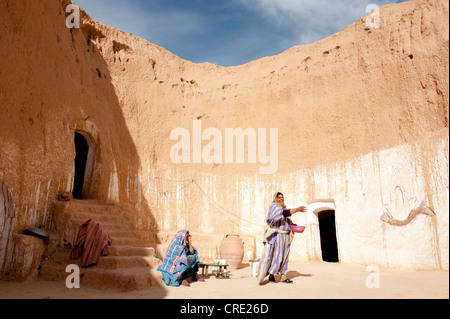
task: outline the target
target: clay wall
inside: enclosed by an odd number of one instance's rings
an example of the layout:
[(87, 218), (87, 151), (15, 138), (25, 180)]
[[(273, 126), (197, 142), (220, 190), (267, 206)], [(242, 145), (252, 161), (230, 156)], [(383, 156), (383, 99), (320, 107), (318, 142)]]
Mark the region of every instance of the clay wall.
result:
[[(137, 146), (141, 166), (136, 168), (135, 181), (141, 185), (140, 196), (147, 199), (155, 218), (157, 232), (173, 232), (184, 227), (203, 236), (211, 244), (204, 249), (204, 257), (216, 258), (221, 239), (227, 232), (249, 237), (245, 255), (259, 255), (266, 211), (276, 190), (284, 191), (290, 207), (326, 199), (334, 202), (340, 261), (352, 263), (377, 263), (381, 265), (421, 269), (448, 268), (448, 215), (448, 146), (448, 66), (448, 4), (442, 1), (412, 1), (380, 8), (380, 28), (367, 28), (365, 16), (335, 35), (310, 45), (294, 47), (279, 55), (265, 58), (240, 66), (224, 68), (209, 63), (195, 64), (181, 59), (162, 48), (136, 37), (93, 21), (87, 22), (107, 35), (95, 43), (108, 63), (130, 133)], [(251, 163), (248, 143), (244, 148), (244, 163), (239, 164), (236, 157), (226, 163), (226, 131), (237, 128), (250, 129), (257, 134), (260, 127), (267, 133), (266, 154), (270, 154), (269, 142), (270, 128), (278, 128), (278, 166), (274, 174), (261, 174), (262, 162), (258, 156)], [(292, 260), (308, 260), (321, 257), (316, 243), (321, 240), (313, 224), (318, 213), (309, 213), (303, 221), (310, 227), (293, 243)], [(170, 154), (180, 137), (171, 140), (171, 134), (180, 128), (188, 132), (189, 152), (186, 163), (175, 163)], [(223, 154), (210, 163), (204, 152), (213, 138), (201, 137), (209, 129), (216, 130)], [(423, 203), (431, 215), (422, 214), (401, 227), (380, 220), (387, 210), (395, 220), (402, 220)], [(134, 221), (145, 237), (155, 227), (138, 211)], [(236, 156), (237, 148), (230, 151)]]
[[(42, 249), (21, 239), (23, 229), (40, 226), (59, 234), (52, 221), (53, 202), (61, 192), (72, 192), (74, 178), (74, 132), (81, 132), (89, 141), (91, 158), (84, 188), (84, 197), (120, 204), (142, 239), (164, 253), (165, 247), (178, 229), (189, 229), (194, 235), (202, 258), (218, 259), (221, 239), (227, 234), (239, 234), (245, 241), (245, 258), (259, 257), (266, 212), (275, 191), (283, 191), (288, 207), (308, 203), (309, 214), (293, 216), (294, 221), (307, 226), (305, 233), (296, 235), (291, 251), (291, 261), (321, 259), (318, 219), (322, 211), (334, 209), (339, 262), (419, 269), (448, 269), (448, 47), (448, 2), (423, 0), (381, 7), (379, 28), (367, 28), (365, 16), (340, 32), (314, 44), (294, 47), (278, 55), (227, 68), (208, 63), (194, 64), (140, 38), (97, 22), (82, 12), (82, 27), (70, 29), (65, 26), (67, 1), (2, 2), (0, 6), (1, 45), (0, 92), (0, 181), (5, 199), (10, 197), (14, 210), (1, 210), (0, 225), (10, 233), (1, 235), (0, 256), (10, 256), (24, 247), (39, 255)], [(277, 165), (275, 170), (263, 175), (260, 169), (268, 166), (258, 152), (245, 143), (243, 164), (235, 156), (227, 163), (226, 131), (237, 128), (253, 130), (259, 138), (263, 131), (267, 134), (266, 152)], [(189, 133), (190, 151), (188, 163), (174, 163), (171, 153), (177, 140), (170, 137), (177, 128)], [(211, 163), (203, 152), (211, 140), (199, 138), (208, 129), (214, 129), (221, 142), (222, 156)], [(26, 261), (4, 257), (0, 270), (6, 277), (16, 265), (25, 265)], [(271, 128), (277, 128), (276, 142), (270, 144)], [(408, 221), (410, 211), (421, 212)], [(229, 149), (236, 155), (236, 144)], [(406, 219), (406, 225), (395, 225)]]
[[(59, 194), (72, 191), (75, 173), (74, 164), (75, 155), (74, 133), (78, 132), (85, 136), (91, 146), (89, 155), (91, 159), (86, 176), (83, 198), (93, 198), (103, 201), (109, 201), (111, 185), (110, 171), (121, 180), (126, 180), (129, 168), (120, 160), (125, 156), (128, 164), (139, 165), (139, 159), (125, 122), (122, 110), (111, 79), (108, 67), (103, 58), (88, 42), (89, 32), (82, 29), (70, 29), (66, 27), (66, 14), (65, 9), (70, 1), (3, 1), (0, 5), (1, 44), (0, 91), (0, 182), (13, 210), (0, 210), (0, 217), (2, 229), (0, 249), (1, 261), (0, 274), (9, 279), (29, 275), (19, 272), (21, 268), (29, 268), (27, 259), (33, 258), (40, 261), (45, 252), (36, 245), (27, 244), (31, 240), (21, 233), (30, 227), (40, 227), (57, 235), (59, 231), (53, 223), (53, 204)], [(126, 186), (116, 186), (113, 195), (126, 203), (128, 199), (134, 201), (133, 194), (126, 193)]]

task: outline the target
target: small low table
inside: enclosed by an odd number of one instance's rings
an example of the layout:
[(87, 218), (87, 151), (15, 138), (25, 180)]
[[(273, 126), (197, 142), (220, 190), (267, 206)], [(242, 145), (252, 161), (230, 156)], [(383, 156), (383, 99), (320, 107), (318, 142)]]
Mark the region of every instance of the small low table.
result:
[(208, 267), (219, 267), (219, 271), (216, 275), (216, 277), (224, 277), (228, 278), (228, 274), (226, 270), (228, 265), (224, 264), (210, 263), (200, 263), (199, 266), (200, 267), (202, 268), (202, 275), (208, 276)]

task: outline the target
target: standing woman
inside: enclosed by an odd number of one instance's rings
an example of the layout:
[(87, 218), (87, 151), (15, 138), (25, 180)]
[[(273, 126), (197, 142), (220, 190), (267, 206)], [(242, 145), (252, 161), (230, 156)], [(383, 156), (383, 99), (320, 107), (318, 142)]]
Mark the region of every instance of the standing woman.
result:
[(306, 206), (301, 206), (291, 209), (286, 209), (286, 205), (284, 203), (284, 197), (282, 193), (278, 192), (274, 195), (274, 199), (270, 206), (266, 222), (268, 222), (264, 236), (264, 248), (261, 259), (257, 278), (260, 284), (263, 282), (265, 277), (269, 275), (269, 282), (275, 282), (275, 275), (281, 272), (281, 282), (288, 283), (292, 283), (292, 280), (286, 277), (290, 248), (293, 237), (289, 225), (293, 223), (290, 219), (291, 215), (298, 212), (306, 212)]

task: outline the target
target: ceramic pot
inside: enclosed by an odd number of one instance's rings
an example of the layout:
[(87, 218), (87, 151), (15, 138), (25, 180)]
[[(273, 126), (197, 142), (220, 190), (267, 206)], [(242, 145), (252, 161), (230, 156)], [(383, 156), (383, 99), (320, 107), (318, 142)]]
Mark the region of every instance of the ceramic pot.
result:
[(238, 269), (240, 266), (243, 259), (244, 253), (244, 248), (242, 239), (237, 235), (233, 235), (227, 234), (221, 243), (220, 249), (220, 253), (221, 259), (225, 259), (227, 263), (231, 269)]

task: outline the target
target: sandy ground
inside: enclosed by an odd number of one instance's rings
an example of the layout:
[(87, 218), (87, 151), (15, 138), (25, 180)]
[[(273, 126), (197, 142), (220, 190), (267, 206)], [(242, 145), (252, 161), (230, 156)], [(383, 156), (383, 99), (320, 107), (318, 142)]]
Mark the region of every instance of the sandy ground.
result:
[[(449, 299), (449, 273), (445, 271), (411, 271), (380, 268), (378, 272), (373, 272), (362, 266), (318, 262), (309, 264), (291, 264), (287, 275), (295, 282), (291, 284), (281, 283), (268, 283), (267, 278), (263, 285), (258, 285), (255, 279), (250, 276), (250, 268), (247, 264), (244, 268), (231, 271), (231, 278), (223, 279), (212, 276), (205, 278), (205, 282), (193, 282), (190, 287), (151, 287), (147, 289), (129, 292), (123, 292), (109, 289), (101, 290), (90, 287), (67, 289), (64, 282), (52, 282), (35, 279), (20, 283), (15, 283), (0, 281), (0, 299), (192, 299), (324, 299), (429, 299)], [(376, 286), (371, 289), (367, 285)]]

